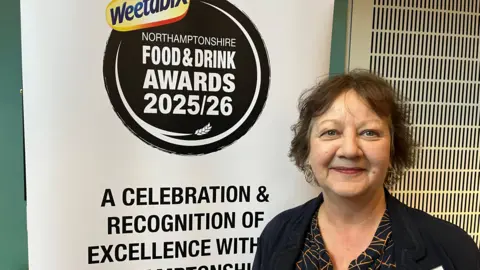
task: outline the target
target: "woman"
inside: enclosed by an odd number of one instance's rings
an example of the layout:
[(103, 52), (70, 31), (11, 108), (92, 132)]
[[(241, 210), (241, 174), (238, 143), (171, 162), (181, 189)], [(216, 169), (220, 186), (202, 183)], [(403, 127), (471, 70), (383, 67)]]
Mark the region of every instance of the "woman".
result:
[(466, 232), (454, 225), (407, 206), (391, 196), (387, 189), (397, 181), (402, 171), (412, 164), (412, 144), (406, 124), (406, 115), (395, 99), (393, 90), (388, 82), (366, 71), (355, 71), (348, 74), (333, 77), (315, 87), (301, 99), (299, 121), (293, 126), (294, 136), (291, 145), (290, 156), (309, 181), (318, 184), (323, 191), (319, 196), (298, 207), (283, 212), (270, 221), (262, 233), (258, 245), (252, 270), (359, 269), (435, 269), (480, 270), (480, 252), (473, 240)]

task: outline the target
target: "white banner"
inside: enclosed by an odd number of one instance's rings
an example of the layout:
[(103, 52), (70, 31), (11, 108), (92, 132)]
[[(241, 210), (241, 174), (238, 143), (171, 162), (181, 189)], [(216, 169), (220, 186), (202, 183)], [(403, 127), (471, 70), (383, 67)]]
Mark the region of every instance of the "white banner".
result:
[(270, 219), (281, 211), (300, 204), (319, 192), (307, 184), (287, 156), (292, 136), (290, 128), (297, 118), (297, 100), (300, 93), (328, 73), (333, 10), (333, 1), (129, 0), (99, 1), (21, 0), (27, 194), (29, 270), (101, 269), (106, 270), (189, 269), (250, 269), (259, 234)]

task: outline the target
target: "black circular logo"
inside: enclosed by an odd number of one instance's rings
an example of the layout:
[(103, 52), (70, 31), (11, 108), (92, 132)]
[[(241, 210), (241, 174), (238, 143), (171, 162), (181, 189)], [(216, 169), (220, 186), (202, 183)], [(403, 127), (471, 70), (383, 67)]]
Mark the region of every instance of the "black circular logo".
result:
[[(186, 0), (174, 0), (170, 6), (164, 6), (164, 12), (168, 12), (167, 8), (173, 8), (175, 2), (189, 3), (188, 9), (182, 18), (170, 23), (128, 31), (112, 30), (106, 47), (103, 70), (107, 92), (113, 108), (119, 117), (131, 132), (150, 145), (170, 153), (185, 155), (197, 155), (215, 152), (231, 144), (243, 136), (255, 123), (262, 111), (267, 98), (270, 81), (270, 67), (265, 45), (257, 29), (244, 13), (226, 0)], [(136, 15), (159, 15), (163, 0), (151, 0), (149, 6), (145, 6), (137, 13), (131, 13), (132, 18)], [(111, 17), (120, 22), (123, 16), (127, 21), (129, 9), (124, 4), (123, 8), (112, 9)], [(158, 2), (157, 8), (152, 4)]]

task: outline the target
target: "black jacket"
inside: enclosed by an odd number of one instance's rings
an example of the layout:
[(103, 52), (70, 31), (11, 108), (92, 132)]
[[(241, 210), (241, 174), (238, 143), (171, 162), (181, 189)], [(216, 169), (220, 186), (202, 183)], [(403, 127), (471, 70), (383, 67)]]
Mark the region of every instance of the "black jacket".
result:
[[(424, 212), (409, 207), (399, 201), (385, 189), (387, 207), (391, 218), (392, 226), (392, 233), (395, 249), (395, 261), (398, 269), (419, 270), (441, 269), (448, 270), (480, 270), (480, 251), (471, 237), (462, 229), (450, 223), (436, 218)], [(320, 205), (322, 199), (321, 195), (304, 204), (281, 213), (271, 220), (264, 229), (259, 240), (252, 270), (294, 270), (296, 261), (303, 247), (305, 236), (314, 213)]]

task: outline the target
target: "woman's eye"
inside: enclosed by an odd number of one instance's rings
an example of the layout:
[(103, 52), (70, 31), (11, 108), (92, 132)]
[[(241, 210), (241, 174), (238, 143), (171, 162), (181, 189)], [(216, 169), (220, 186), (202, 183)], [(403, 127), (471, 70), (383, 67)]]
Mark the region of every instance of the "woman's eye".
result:
[(321, 135), (331, 136), (333, 136), (337, 135), (337, 131), (335, 130), (329, 130), (325, 132)]
[(366, 137), (371, 137), (378, 136), (378, 133), (372, 130), (366, 130), (362, 132), (362, 134), (368, 136)]

